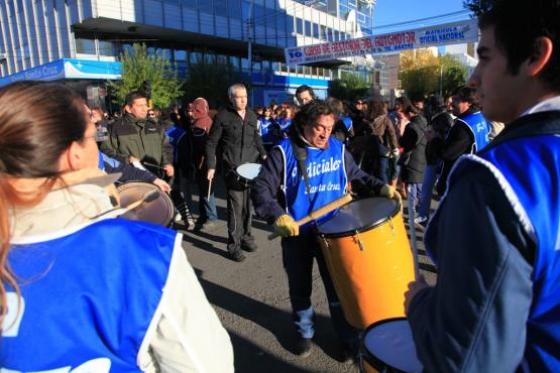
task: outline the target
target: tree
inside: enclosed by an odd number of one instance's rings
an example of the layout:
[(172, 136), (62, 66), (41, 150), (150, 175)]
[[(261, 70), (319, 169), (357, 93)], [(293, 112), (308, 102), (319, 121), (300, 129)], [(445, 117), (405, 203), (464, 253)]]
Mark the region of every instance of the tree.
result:
[(446, 55), (439, 57), (428, 50), (419, 50), (415, 53), (411, 52), (403, 52), (401, 55), (401, 69), (399, 76), (401, 81), (402, 87), (411, 99), (420, 99), (431, 93), (440, 93), (440, 87), (444, 96), (451, 94), (459, 87), (465, 84), (467, 76), (467, 68), (452, 56)]
[(354, 101), (358, 99), (363, 98), (369, 94), (371, 86), (364, 78), (352, 73), (342, 74), (342, 79), (335, 79), (329, 83), (328, 95), (344, 101)]
[(114, 102), (118, 104), (123, 104), (126, 96), (130, 91), (141, 90), (144, 86), (144, 82), (149, 81), (151, 84), (151, 99), (154, 105), (161, 108), (167, 108), (178, 98), (183, 94), (181, 83), (174, 68), (169, 61), (162, 56), (157, 54), (148, 56), (146, 44), (134, 44), (132, 51), (127, 50), (119, 57), (122, 64), (122, 77), (120, 81), (109, 82), (108, 84), (115, 97)]
[[(227, 90), (232, 84), (242, 82), (241, 74), (231, 63), (224, 61), (219, 61), (211, 62), (206, 59), (200, 58), (196, 63), (191, 65), (188, 70), (185, 82), (185, 97), (186, 102), (191, 102), (198, 97), (202, 97), (206, 99), (211, 107), (215, 108), (223, 106), (229, 103), (227, 95)], [(246, 84), (248, 90), (251, 88)]]

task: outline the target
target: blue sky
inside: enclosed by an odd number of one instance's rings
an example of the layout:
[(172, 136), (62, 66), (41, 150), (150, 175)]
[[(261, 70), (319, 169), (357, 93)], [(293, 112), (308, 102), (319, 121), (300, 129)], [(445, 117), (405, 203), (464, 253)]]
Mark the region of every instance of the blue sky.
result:
[(377, 30), (375, 28), (380, 26), (398, 23), (425, 18), (463, 11), (463, 0), (377, 0), (377, 4), (374, 9), (374, 33), (382, 33), (427, 26), (435, 24), (434, 22), (442, 23), (446, 23), (469, 18), (468, 13), (460, 14), (439, 19), (428, 22), (410, 24), (408, 25), (400, 25), (388, 28), (381, 28)]

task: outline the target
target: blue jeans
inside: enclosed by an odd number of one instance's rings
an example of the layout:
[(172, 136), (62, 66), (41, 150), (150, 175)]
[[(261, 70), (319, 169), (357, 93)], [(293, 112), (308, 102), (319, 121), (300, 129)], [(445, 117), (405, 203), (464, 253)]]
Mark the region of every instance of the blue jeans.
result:
[(411, 184), (407, 184), (408, 192), (408, 198), (412, 200), (412, 204), (414, 211), (409, 212), (409, 214), (413, 214), (415, 217), (414, 213), (419, 203), (420, 197), (422, 194), (422, 183), (409, 183)]
[(208, 192), (209, 182), (206, 177), (202, 172), (199, 172), (197, 176), (198, 180), (199, 198), (199, 221), (202, 223), (206, 221), (214, 221), (218, 219), (213, 187), (210, 193), (210, 197), (208, 199)]
[(438, 163), (434, 165), (427, 165), (425, 171), (424, 175), (424, 179), (421, 187), (422, 191), (418, 207), (418, 216), (423, 217), (429, 218), (430, 214), (430, 208), (432, 197), (433, 189), (437, 180), (438, 176), (438, 172), (441, 167), (441, 163)]

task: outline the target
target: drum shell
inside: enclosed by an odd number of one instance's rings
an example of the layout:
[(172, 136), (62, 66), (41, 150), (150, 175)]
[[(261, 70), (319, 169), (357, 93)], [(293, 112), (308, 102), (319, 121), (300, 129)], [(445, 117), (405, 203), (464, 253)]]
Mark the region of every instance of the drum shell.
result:
[(169, 227), (171, 224), (175, 214), (174, 206), (170, 197), (153, 184), (142, 182), (128, 182), (117, 187), (121, 206), (126, 207), (130, 204), (138, 200), (151, 191), (156, 190), (160, 192), (157, 199), (144, 203), (137, 208), (121, 216), (127, 219), (132, 220), (144, 221)]
[(400, 209), (396, 214), (385, 221), (369, 229), (342, 236), (329, 237), (324, 235), (319, 239), (327, 266), (347, 320), (353, 326), (362, 330), (378, 321), (385, 319), (405, 316), (404, 303), (404, 295), (408, 288), (408, 284), (415, 279), (413, 258)]

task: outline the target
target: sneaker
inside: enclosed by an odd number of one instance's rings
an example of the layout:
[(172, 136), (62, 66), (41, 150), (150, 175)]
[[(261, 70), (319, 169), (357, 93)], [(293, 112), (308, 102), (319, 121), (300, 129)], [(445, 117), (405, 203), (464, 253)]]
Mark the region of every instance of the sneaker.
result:
[(243, 262), (246, 258), (241, 251), (237, 250), (238, 251), (230, 252), (228, 253), (228, 257), (232, 260), (238, 262)]
[(207, 220), (202, 224), (198, 225), (198, 230), (203, 231), (212, 231), (217, 228), (217, 223), (213, 220)]
[(311, 339), (303, 338), (299, 337), (297, 341), (294, 346), (293, 352), (300, 357), (308, 357), (311, 353)]
[(258, 248), (255, 243), (254, 241), (249, 241), (247, 242), (242, 242), (241, 248), (245, 251), (248, 252), (255, 252)]
[(194, 220), (190, 217), (184, 220), (184, 222), (185, 226), (189, 229), (194, 229), (195, 225), (195, 224)]

